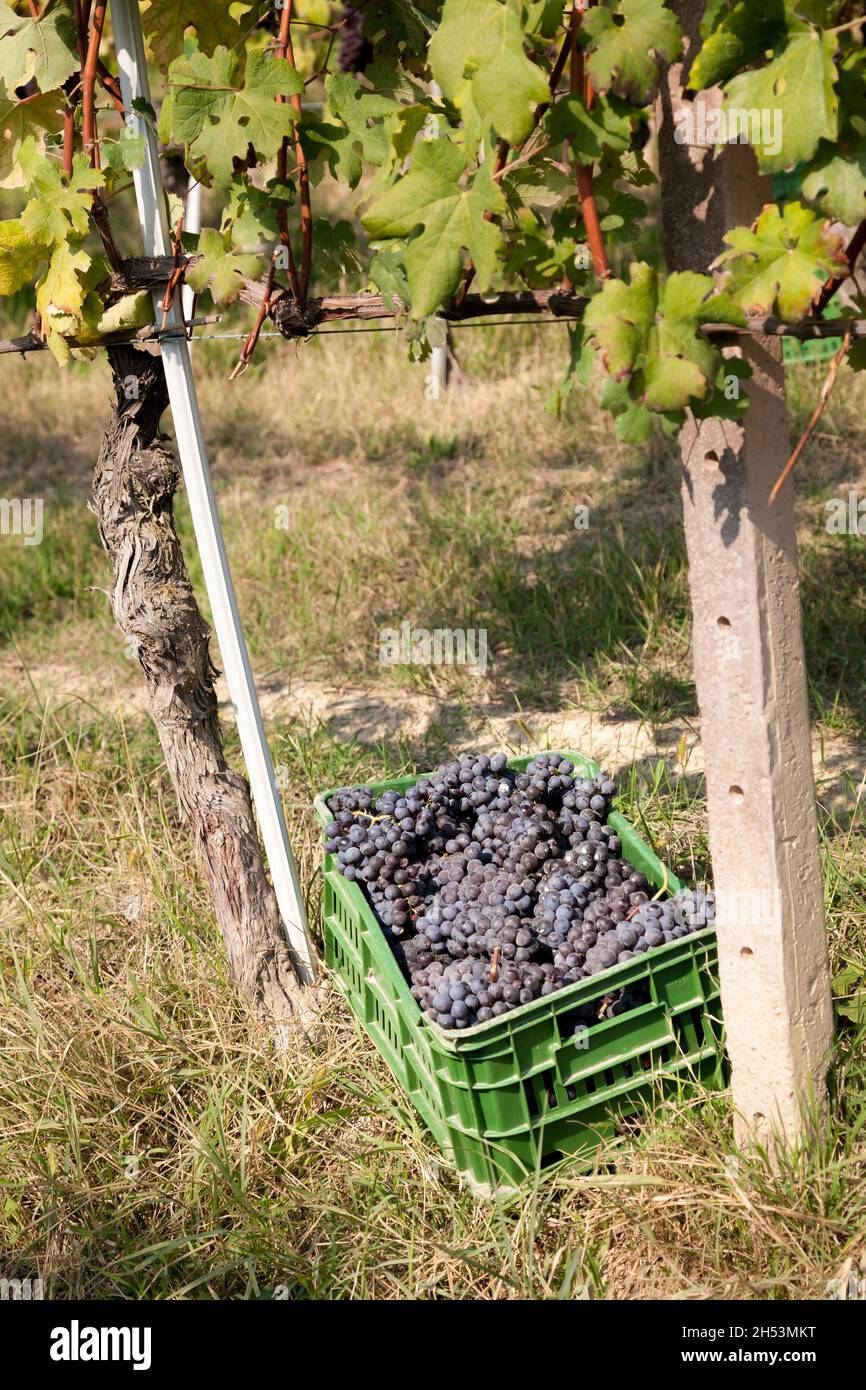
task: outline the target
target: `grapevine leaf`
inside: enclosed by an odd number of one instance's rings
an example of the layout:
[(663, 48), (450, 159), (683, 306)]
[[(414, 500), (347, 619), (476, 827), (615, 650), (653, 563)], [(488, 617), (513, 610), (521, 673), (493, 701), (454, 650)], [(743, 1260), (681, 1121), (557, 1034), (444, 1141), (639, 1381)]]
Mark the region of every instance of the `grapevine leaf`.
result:
[(650, 437), (652, 430), (652, 413), (642, 401), (634, 399), (629, 393), (627, 383), (609, 379), (604, 383), (599, 400), (600, 406), (614, 414), (614, 429), (616, 437), (624, 443), (643, 443)]
[[(791, 17), (783, 0), (763, 0), (759, 5), (750, 0), (739, 0), (731, 9), (722, 14), (715, 29), (708, 34), (690, 69), (688, 86), (694, 90), (704, 89), (726, 81), (738, 71), (764, 58), (767, 53), (785, 44), (788, 38)], [(800, 23), (797, 27), (802, 31), (806, 26)]]
[(0, 187), (20, 187), (25, 181), (17, 156), (22, 142), (31, 135), (41, 150), (42, 132), (57, 132), (62, 126), (61, 113), (65, 104), (64, 93), (57, 91), (40, 94), (21, 100), (9, 95), (0, 81)]
[(826, 217), (856, 226), (866, 215), (866, 142), (862, 142), (854, 149), (846, 153), (823, 141), (815, 158), (804, 171), (801, 187), (805, 198), (819, 207)]
[(621, 96), (641, 104), (649, 100), (658, 82), (662, 61), (672, 62), (679, 56), (682, 40), (682, 31), (676, 18), (661, 0), (620, 0), (614, 12), (602, 6), (587, 11), (583, 16), (582, 33), (589, 41), (588, 73), (597, 91), (613, 90)]
[(131, 171), (143, 165), (145, 152), (145, 141), (143, 136), (137, 134), (128, 127), (124, 127), (115, 141), (102, 141), (102, 146), (108, 165), (116, 172)]
[(87, 253), (65, 241), (55, 246), (47, 270), (37, 286), (36, 305), (47, 331), (53, 327), (57, 332), (73, 334), (78, 323), (86, 292), (86, 288), (80, 277), (86, 273), (91, 263)]
[(575, 268), (574, 260), (577, 244), (572, 236), (556, 237), (551, 235), (544, 223), (540, 222), (528, 209), (520, 209), (516, 226), (509, 236), (506, 263), (506, 270), (510, 277), (516, 278), (533, 287), (544, 288), (560, 283), (566, 275), (572, 275)]
[(812, 158), (822, 137), (835, 142), (838, 125), (838, 97), (834, 89), (835, 69), (833, 58), (836, 40), (834, 35), (811, 29), (804, 33), (794, 34), (785, 48), (774, 60), (758, 70), (738, 73), (726, 86), (725, 114), (733, 110), (773, 111), (773, 136), (779, 130), (781, 139), (767, 143), (762, 139), (754, 145), (760, 168), (766, 172), (777, 172)]
[(721, 358), (717, 350), (697, 333), (701, 324), (708, 322), (743, 323), (743, 313), (722, 296), (714, 295), (712, 278), (691, 272), (675, 273), (662, 282), (653, 268), (642, 262), (630, 267), (630, 283), (610, 279), (592, 299), (585, 314), (585, 324), (601, 350), (607, 371), (617, 382), (631, 379), (633, 390), (649, 409), (659, 412), (684, 409), (692, 397), (703, 398), (716, 375)]
[(570, 93), (554, 104), (545, 119), (547, 130), (553, 143), (568, 139), (573, 157), (585, 165), (601, 160), (605, 149), (622, 152), (628, 148), (631, 134), (633, 109), (614, 96), (602, 94), (589, 111), (579, 95)]
[(232, 50), (242, 37), (240, 25), (230, 15), (228, 5), (218, 0), (151, 0), (148, 8), (142, 15), (142, 27), (159, 68), (164, 72), (168, 70), (173, 59), (184, 50), (184, 34), (191, 28), (195, 30), (198, 49), (210, 55), (219, 44)]
[(726, 292), (745, 312), (772, 313), (775, 306), (781, 320), (792, 322), (803, 317), (820, 294), (824, 279), (846, 268), (841, 238), (829, 231), (828, 224), (813, 211), (794, 201), (781, 210), (774, 204), (766, 205), (752, 228), (738, 227), (726, 233), (724, 239), (729, 247), (714, 264), (727, 270)]
[(9, 296), (31, 283), (41, 262), (47, 258), (47, 248), (33, 241), (19, 219), (0, 221), (0, 296)]
[(409, 237), (417, 227), (423, 229), (406, 246), (405, 257), (414, 319), (433, 313), (456, 290), (462, 266), (461, 251), (465, 248), (473, 259), (480, 290), (488, 288), (502, 244), (501, 230), (494, 222), (485, 220), (484, 212), (501, 213), (507, 209), (504, 196), (494, 180), (487, 164), (477, 171), (465, 189), (458, 182), (467, 165), (466, 157), (457, 146), (444, 139), (421, 142), (416, 151), (410, 171), (370, 206), (361, 221), (373, 238)]
[(326, 151), (333, 176), (347, 181), (351, 188), (356, 187), (360, 179), (364, 161), (374, 165), (382, 164), (389, 152), (389, 140), (381, 118), (400, 111), (400, 103), (390, 96), (367, 91), (349, 74), (333, 74), (326, 80), (326, 93), (330, 110), (341, 124), (337, 127), (314, 122), (317, 144), (329, 147)]
[(104, 183), (104, 173), (91, 168), (88, 158), (82, 153), (75, 154), (71, 176), (67, 177), (56, 164), (50, 163), (39, 155), (34, 141), (31, 137), (22, 144), (19, 154), (19, 161), (28, 181), (31, 197), (22, 214), (22, 225), (33, 239), (47, 244), (65, 241), (71, 232), (83, 237), (87, 233), (93, 192)]
[(360, 269), (360, 260), (357, 244), (357, 237), (351, 223), (345, 220), (332, 223), (323, 218), (315, 218), (313, 225), (313, 243), (316, 249), (316, 262), (318, 268), (326, 279), (343, 277)]
[(532, 130), (535, 106), (549, 99), (548, 84), (538, 66), (526, 56), (519, 4), (514, 0), (445, 0), (441, 23), (429, 46), (430, 68), (444, 95), (460, 109), (472, 103), (483, 121), (491, 120), (498, 133), (512, 144), (519, 144)]
[(187, 269), (185, 280), (197, 294), (209, 289), (215, 302), (219, 304), (227, 304), (236, 300), (241, 290), (243, 278), (256, 278), (262, 270), (262, 261), (258, 255), (236, 253), (232, 251), (227, 236), (212, 228), (204, 228), (200, 234), (197, 254), (202, 258)]
[(244, 159), (250, 145), (262, 160), (273, 159), (293, 125), (294, 113), (289, 103), (277, 104), (276, 97), (302, 93), (303, 81), (288, 61), (255, 49), (248, 54), (244, 75), (241, 79), (239, 57), (220, 45), (210, 57), (198, 51), (174, 60), (168, 72), (172, 89), (170, 100), (164, 104), (160, 124), (161, 136), (187, 145), (193, 158), (205, 159), (209, 171), (219, 184), (229, 184), (233, 176), (233, 159)]
[(4, 0), (0, 13), (0, 35), (4, 36), (0, 42), (0, 80), (10, 92), (34, 79), (41, 92), (47, 93), (60, 86), (79, 68), (79, 60), (76, 52), (71, 0), (49, 0), (39, 18), (16, 14)]
[(376, 252), (370, 264), (369, 273), (371, 283), (381, 294), (387, 306), (392, 309), (409, 303), (409, 287), (404, 264), (398, 250), (399, 243), (391, 243)]
[(294, 189), (289, 182), (282, 183), (275, 179), (268, 182), (264, 191), (250, 184), (233, 190), (232, 196), (223, 221), (231, 224), (231, 236), (233, 249), (244, 252), (260, 252), (273, 246), (279, 235), (278, 207), (291, 205), (294, 197)]
[[(144, 327), (154, 321), (153, 299), (150, 291), (140, 291), (126, 295), (108, 307), (103, 307), (97, 296), (87, 296), (82, 324), (75, 335), (81, 343), (97, 342), (108, 334), (131, 331)], [(89, 299), (95, 300), (96, 312), (92, 317), (85, 311)]]

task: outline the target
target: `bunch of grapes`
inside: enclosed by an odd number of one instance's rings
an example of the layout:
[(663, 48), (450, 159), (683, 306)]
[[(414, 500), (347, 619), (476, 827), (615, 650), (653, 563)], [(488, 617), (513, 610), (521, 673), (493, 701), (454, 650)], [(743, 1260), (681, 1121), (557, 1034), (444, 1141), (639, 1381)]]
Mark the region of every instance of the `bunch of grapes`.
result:
[[(715, 896), (710, 892), (684, 891), (665, 901), (651, 900), (647, 878), (622, 855), (622, 843), (608, 819), (615, 786), (606, 776), (580, 778), (570, 760), (558, 753), (537, 755), (520, 774), (508, 769), (506, 756), (463, 753), (405, 791), (387, 790), (376, 799), (368, 788), (343, 788), (332, 795), (325, 843), (342, 873), (366, 890), (389, 944), (426, 1016), (447, 1030), (469, 1028), (715, 922)], [(645, 987), (633, 985), (581, 1010), (578, 1027), (645, 1003)]]
[(443, 965), (437, 961), (414, 974), (411, 991), (425, 1015), (444, 1029), (462, 1029), (482, 1023), (532, 1001), (561, 987), (560, 972), (550, 963), (499, 966), (493, 963), (479, 960), (464, 960)]
[(373, 48), (369, 40), (364, 36), (363, 27), (364, 18), (361, 4), (356, 0), (355, 4), (345, 9), (341, 18), (342, 23), (338, 53), (338, 66), (342, 73), (363, 73), (373, 57)]

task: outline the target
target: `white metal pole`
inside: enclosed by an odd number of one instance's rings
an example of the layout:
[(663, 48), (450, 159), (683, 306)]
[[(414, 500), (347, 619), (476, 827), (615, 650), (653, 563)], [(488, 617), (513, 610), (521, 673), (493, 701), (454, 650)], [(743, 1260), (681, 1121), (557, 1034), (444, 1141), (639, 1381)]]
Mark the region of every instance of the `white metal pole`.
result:
[[(275, 892), (300, 978), (307, 984), (315, 980), (316, 968), (308, 934), (305, 910), (240, 619), (210, 474), (186, 338), (162, 340), (162, 356), (178, 447), (204, 578), (263, 840), (268, 857)], [(149, 123), (133, 109), (133, 100), (151, 101), (137, 0), (113, 0), (112, 13), (122, 95), (130, 122), (145, 139), (145, 162), (133, 175), (145, 250), (151, 257), (172, 254), (156, 137)], [(168, 318), (174, 327), (181, 322), (176, 301)], [(157, 316), (159, 294), (154, 295)]]
[[(191, 234), (198, 234), (201, 229), (202, 187), (198, 180), (191, 178), (185, 201), (184, 218), (184, 229)], [(183, 316), (186, 321), (192, 320), (195, 300), (195, 293), (190, 286), (184, 282), (182, 286), (182, 296)]]
[[(430, 370), (427, 378), (428, 398), (439, 400), (445, 393), (448, 383), (448, 354), (450, 343), (450, 331), (446, 320), (439, 324), (443, 339), (441, 344), (431, 347)], [(430, 96), (437, 101), (443, 97), (439, 84), (434, 81), (430, 85)], [(436, 118), (436, 131), (438, 135), (438, 118)]]

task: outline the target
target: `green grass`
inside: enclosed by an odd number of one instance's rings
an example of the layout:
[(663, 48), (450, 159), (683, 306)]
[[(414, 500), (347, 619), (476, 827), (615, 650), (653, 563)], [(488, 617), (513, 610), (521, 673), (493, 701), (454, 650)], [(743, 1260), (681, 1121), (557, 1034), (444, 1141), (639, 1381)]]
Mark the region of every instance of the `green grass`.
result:
[[(705, 1092), (673, 1099), (598, 1155), (593, 1172), (553, 1168), (504, 1205), (480, 1203), (462, 1191), (338, 994), (326, 983), (312, 1043), (281, 1051), (240, 1006), (152, 727), (131, 705), (139, 681), (109, 618), (105, 561), (83, 499), (108, 395), (104, 375), (59, 375), (44, 362), (28, 368), (27, 394), (11, 395), (0, 495), (44, 495), (48, 524), (40, 548), (0, 541), (0, 1260), (4, 1277), (43, 1277), (48, 1297), (123, 1298), (574, 1298), (586, 1288), (603, 1297), (821, 1298), (846, 1262), (866, 1261), (865, 807), (854, 769), (866, 721), (863, 550), (823, 531), (823, 501), (859, 481), (863, 393), (844, 377), (801, 472), (804, 624), (812, 704), (821, 736), (848, 761), (849, 781), (820, 810), (823, 875), (840, 1026), (831, 1111), (821, 1143), (774, 1169), (764, 1154), (737, 1152), (728, 1096)], [(212, 368), (229, 364), (234, 344), (197, 347), (197, 368), (226, 535), (257, 673), (319, 683), (352, 704), (371, 690), (398, 715), (392, 733), (362, 737), (333, 716), (283, 717), (269, 729), (312, 923), (318, 922), (321, 859), (311, 800), (322, 787), (433, 767), (455, 744), (488, 735), (478, 716), (489, 709), (513, 715), (509, 752), (529, 737), (523, 715), (575, 708), (659, 730), (658, 752), (626, 766), (618, 779), (624, 812), (686, 882), (710, 874), (704, 781), (676, 741), (695, 715), (677, 464), (663, 441), (629, 452), (612, 439), (609, 423), (578, 398), (560, 422), (539, 409), (551, 381), (554, 334), (466, 334), (459, 340), (469, 384), (438, 405), (424, 402), (422, 375), (376, 337), (361, 340), (349, 373), (334, 344), (311, 344), (297, 360), (273, 351), (232, 391)], [(480, 682), (446, 670), (392, 669), (378, 662), (377, 631), (407, 618), (416, 626), (489, 626), (492, 664)], [(114, 674), (131, 712), (114, 716), (100, 697), (68, 699), (69, 674)], [(812, 410), (815, 373), (789, 374), (796, 418)], [(440, 702), (420, 733), (407, 715), (422, 694)], [(194, 581), (201, 583), (184, 499), (177, 512)], [(574, 531), (574, 507), (590, 505), (590, 530)], [(289, 531), (273, 526), (277, 506), (288, 507)], [(228, 729), (231, 760), (241, 765), (233, 727)]]

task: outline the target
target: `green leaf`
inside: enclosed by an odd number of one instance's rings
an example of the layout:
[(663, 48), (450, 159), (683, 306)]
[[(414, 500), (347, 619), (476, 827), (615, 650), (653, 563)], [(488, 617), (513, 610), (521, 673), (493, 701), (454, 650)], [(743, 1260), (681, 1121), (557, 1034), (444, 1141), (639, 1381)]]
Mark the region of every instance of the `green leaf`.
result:
[(713, 382), (722, 359), (718, 351), (696, 331), (705, 322), (743, 323), (743, 313), (722, 296), (714, 295), (712, 278), (691, 272), (675, 273), (662, 282), (653, 268), (642, 262), (630, 267), (630, 284), (620, 280), (608, 280), (586, 309), (584, 323), (601, 350), (607, 371), (617, 381), (631, 380), (633, 398), (642, 399), (649, 409), (661, 412), (684, 409), (690, 399), (703, 397)]
[(348, 221), (342, 219), (333, 224), (324, 218), (315, 218), (313, 224), (313, 241), (317, 269), (328, 282), (359, 271), (361, 266), (356, 232)]
[(288, 103), (278, 104), (275, 98), (303, 92), (303, 81), (289, 62), (255, 49), (248, 54), (244, 76), (240, 78), (240, 59), (220, 45), (210, 57), (198, 51), (174, 60), (168, 72), (173, 89), (170, 103), (164, 104), (159, 134), (188, 146), (193, 159), (204, 159), (213, 178), (222, 185), (233, 181), (233, 159), (245, 159), (250, 144), (260, 159), (269, 160), (277, 154), (283, 139), (291, 130), (295, 113)]
[(230, 15), (228, 5), (220, 0), (150, 0), (148, 7), (142, 14), (142, 27), (159, 68), (166, 73), (173, 59), (183, 52), (185, 32), (191, 28), (195, 30), (198, 50), (210, 55), (219, 44), (232, 50), (242, 37), (240, 25)]
[(281, 183), (272, 178), (263, 190), (247, 183), (234, 188), (222, 222), (231, 226), (231, 241), (233, 249), (245, 252), (271, 251), (279, 236), (279, 223), (278, 216), (280, 206), (290, 206), (294, 198), (294, 188), (289, 182)]
[(507, 209), (503, 193), (492, 177), (488, 164), (479, 169), (465, 188), (458, 183), (467, 166), (466, 157), (458, 147), (443, 138), (419, 143), (410, 171), (370, 206), (361, 221), (373, 238), (409, 237), (419, 227), (423, 229), (406, 247), (405, 258), (414, 319), (434, 313), (456, 290), (462, 267), (462, 250), (467, 250), (474, 261), (479, 289), (488, 289), (503, 242), (501, 230), (494, 222), (485, 220), (484, 212), (501, 213)]
[(838, 98), (834, 89), (835, 69), (833, 58), (836, 43), (835, 36), (810, 29), (804, 33), (794, 34), (781, 54), (763, 68), (738, 74), (726, 86), (725, 114), (735, 110), (768, 110), (774, 113), (773, 126), (780, 128), (781, 138), (777, 149), (775, 138), (769, 145), (762, 140), (754, 145), (760, 168), (765, 172), (777, 172), (814, 157), (820, 138), (835, 141), (838, 127)]
[(606, 150), (623, 152), (629, 147), (634, 110), (616, 97), (602, 94), (589, 112), (580, 96), (570, 93), (557, 100), (545, 118), (546, 129), (553, 143), (568, 139), (572, 157), (586, 165), (600, 160)]
[(145, 152), (145, 138), (125, 126), (115, 141), (102, 139), (101, 148), (104, 152), (109, 167), (116, 172), (129, 172), (143, 165)]
[(672, 62), (679, 56), (682, 40), (682, 31), (676, 18), (661, 0), (620, 0), (614, 11), (602, 6), (584, 12), (581, 29), (583, 41), (589, 40), (588, 72), (594, 86), (600, 93), (612, 88), (617, 94), (642, 105), (650, 98), (658, 83), (662, 62)]
[(71, 0), (49, 0), (39, 18), (16, 14), (4, 0), (0, 13), (0, 67), (0, 80), (10, 92), (34, 78), (41, 92), (47, 93), (60, 86), (80, 67), (76, 49)]
[(383, 117), (400, 111), (400, 103), (390, 96), (367, 91), (349, 74), (333, 74), (326, 80), (326, 95), (330, 111), (341, 124), (337, 126), (311, 122), (311, 135), (317, 145), (325, 147), (332, 174), (339, 179), (345, 180), (352, 189), (358, 185), (363, 169), (363, 161), (378, 166), (387, 158), (389, 151), (389, 138), (382, 122)]
[(140, 291), (126, 295), (108, 307), (100, 307), (92, 322), (86, 315), (75, 337), (82, 343), (97, 342), (109, 334), (130, 331), (146, 326), (154, 321), (153, 299), (149, 291)]
[(533, 128), (535, 106), (549, 99), (548, 83), (538, 66), (527, 57), (524, 48), (525, 39), (518, 0), (445, 0), (441, 22), (429, 46), (430, 68), (444, 95), (460, 109), (473, 105), (484, 122), (491, 121), (497, 132), (511, 144), (519, 144)]
[(796, 202), (787, 204), (781, 213), (777, 205), (766, 205), (752, 228), (737, 227), (724, 235), (729, 248), (714, 262), (727, 270), (726, 291), (746, 313), (777, 313), (783, 321), (794, 322), (804, 316), (820, 294), (824, 279), (846, 268), (841, 238), (829, 231), (828, 224), (811, 210)]
[(371, 284), (381, 293), (387, 306), (392, 309), (396, 307), (396, 301), (405, 306), (410, 302), (408, 281), (399, 243), (391, 243), (375, 253), (370, 265), (369, 276)]
[(862, 142), (852, 150), (844, 152), (822, 140), (815, 158), (804, 171), (801, 186), (803, 195), (809, 202), (817, 204), (826, 217), (856, 226), (866, 215), (866, 142)]
[[(768, 52), (784, 45), (789, 35), (790, 14), (783, 0), (761, 0), (760, 5), (751, 0), (740, 0), (733, 7), (717, 16), (717, 26), (706, 37), (689, 71), (689, 87), (694, 90), (704, 89), (725, 81), (744, 68), (764, 58)], [(802, 31), (806, 26), (801, 23), (795, 26)]]
[(18, 152), (23, 141), (32, 136), (39, 151), (43, 148), (42, 132), (56, 132), (62, 128), (62, 114), (65, 104), (65, 96), (59, 90), (19, 100), (9, 93), (0, 81), (0, 187), (12, 188), (21, 186), (26, 180), (18, 162)]
[(229, 304), (238, 298), (244, 278), (256, 278), (262, 270), (261, 258), (256, 255), (236, 253), (232, 250), (227, 236), (211, 228), (204, 228), (199, 237), (197, 254), (203, 258), (187, 269), (185, 279), (197, 294), (209, 289), (215, 302), (219, 304)]
[(47, 247), (33, 242), (19, 219), (0, 221), (0, 296), (8, 296), (16, 293), (26, 285), (31, 284), (41, 263), (48, 257)]
[(88, 158), (81, 152), (74, 156), (72, 174), (67, 178), (59, 166), (46, 160), (39, 154), (32, 137), (22, 144), (19, 154), (19, 161), (26, 176), (31, 197), (22, 214), (22, 224), (33, 239), (44, 243), (63, 242), (72, 233), (82, 237), (87, 234), (93, 191), (104, 184), (104, 173), (91, 168)]

